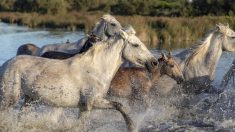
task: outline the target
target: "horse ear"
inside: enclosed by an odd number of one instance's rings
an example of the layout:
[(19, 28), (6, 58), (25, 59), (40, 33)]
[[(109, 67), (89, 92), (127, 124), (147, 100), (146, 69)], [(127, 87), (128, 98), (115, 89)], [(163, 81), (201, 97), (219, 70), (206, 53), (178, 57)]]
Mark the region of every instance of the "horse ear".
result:
[(125, 31), (121, 30), (120, 31), (120, 35), (125, 41), (128, 37), (128, 35)]
[(161, 57), (159, 57), (158, 61), (160, 62), (161, 61), (165, 61), (163, 62), (167, 61), (167, 58), (165, 54), (163, 53), (161, 53)]
[(218, 23), (220, 24), (216, 24), (217, 27), (222, 34), (227, 35), (228, 26), (222, 25), (224, 24)]
[(106, 21), (109, 21), (111, 15), (107, 14), (104, 15), (100, 18), (104, 20)]
[(221, 23), (217, 23), (219, 24), (215, 24), (218, 26), (225, 26)]
[(167, 57), (170, 58), (172, 57), (172, 54), (169, 50)]
[(223, 30), (224, 29), (224, 25), (220, 23), (216, 24), (216, 26), (219, 30)]
[(163, 56), (164, 60), (167, 60), (167, 56), (163, 53)]
[(164, 58), (162, 59), (167, 60), (167, 56), (163, 53), (161, 53), (161, 58)]
[(136, 32), (132, 26), (130, 25), (129, 25), (125, 27), (124, 30), (127, 34), (131, 35), (135, 35), (136, 33)]

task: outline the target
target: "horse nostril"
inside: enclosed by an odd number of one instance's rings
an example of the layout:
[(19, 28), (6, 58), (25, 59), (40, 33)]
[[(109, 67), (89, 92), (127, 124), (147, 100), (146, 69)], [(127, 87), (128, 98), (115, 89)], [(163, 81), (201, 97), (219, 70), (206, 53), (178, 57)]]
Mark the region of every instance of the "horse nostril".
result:
[(158, 62), (156, 61), (152, 61), (151, 64), (153, 66), (157, 66), (158, 64)]
[(184, 80), (183, 78), (179, 78), (177, 81), (177, 84), (180, 84), (185, 81)]

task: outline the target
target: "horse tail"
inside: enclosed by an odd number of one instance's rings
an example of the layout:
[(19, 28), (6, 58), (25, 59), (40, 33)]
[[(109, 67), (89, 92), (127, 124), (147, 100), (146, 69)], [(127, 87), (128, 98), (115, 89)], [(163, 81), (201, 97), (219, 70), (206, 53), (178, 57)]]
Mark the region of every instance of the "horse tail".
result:
[(35, 56), (40, 48), (38, 47), (34, 44), (28, 43), (30, 44), (24, 44), (19, 47), (17, 51), (17, 55), (31, 55)]
[(6, 108), (14, 105), (17, 104), (20, 99), (21, 93), (21, 80), (20, 75), (18, 69), (19, 68), (12, 68), (9, 62), (7, 63), (9, 64), (4, 65), (1, 70), (4, 70), (4, 72), (1, 72), (0, 78), (1, 76), (0, 89), (0, 107), (1, 109), (5, 109)]

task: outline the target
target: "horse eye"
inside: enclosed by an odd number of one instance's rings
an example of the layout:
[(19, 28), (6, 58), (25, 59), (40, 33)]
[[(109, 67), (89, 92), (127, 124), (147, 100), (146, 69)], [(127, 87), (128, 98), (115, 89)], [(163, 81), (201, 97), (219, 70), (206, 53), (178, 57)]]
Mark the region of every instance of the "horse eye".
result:
[(174, 65), (168, 65), (172, 68), (174, 68)]
[(116, 26), (116, 24), (115, 23), (111, 23), (111, 26)]
[(137, 44), (132, 44), (133, 47), (139, 47), (139, 45)]

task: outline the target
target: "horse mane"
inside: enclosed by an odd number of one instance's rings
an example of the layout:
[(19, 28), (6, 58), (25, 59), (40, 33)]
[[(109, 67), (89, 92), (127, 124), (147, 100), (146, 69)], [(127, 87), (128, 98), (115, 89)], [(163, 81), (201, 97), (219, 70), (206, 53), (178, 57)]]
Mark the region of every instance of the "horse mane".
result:
[(198, 59), (196, 58), (201, 58), (200, 56), (206, 55), (205, 54), (207, 51), (210, 45), (210, 41), (213, 35), (213, 33), (217, 31), (217, 28), (214, 28), (210, 30), (200, 39), (193, 45), (191, 51), (192, 49), (191, 53), (192, 52), (190, 56), (186, 59), (185, 64), (188, 65), (192, 64)]
[(92, 33), (96, 32), (97, 30), (97, 29), (101, 23), (103, 21), (107, 21), (108, 22), (112, 21), (112, 19), (116, 19), (111, 15), (108, 14), (104, 15), (100, 18), (102, 21), (98, 21), (95, 25), (95, 26), (92, 31)]
[(115, 38), (105, 41), (99, 41), (95, 43), (97, 44), (95, 44), (89, 48), (86, 52), (80, 53), (83, 54), (96, 54), (97, 52), (104, 51), (109, 51), (109, 48), (112, 47), (113, 43), (114, 45), (116, 41), (120, 40), (120, 36), (118, 34)]
[[(106, 49), (109, 49), (112, 45), (114, 43), (116, 43), (114, 42), (120, 40), (120, 38), (124, 39), (119, 35), (121, 34), (114, 34), (116, 35), (112, 38), (108, 40), (104, 41), (104, 40), (96, 42), (96, 44), (95, 44), (88, 49), (87, 52), (84, 52), (90, 54), (90, 53), (94, 54), (92, 53), (99, 52), (101, 50), (105, 50), (110, 51)], [(123, 31), (129, 35), (135, 35), (136, 33), (135, 29), (130, 25), (126, 26), (128, 27), (124, 27)], [(111, 17), (113, 16), (109, 15), (107, 15)]]

